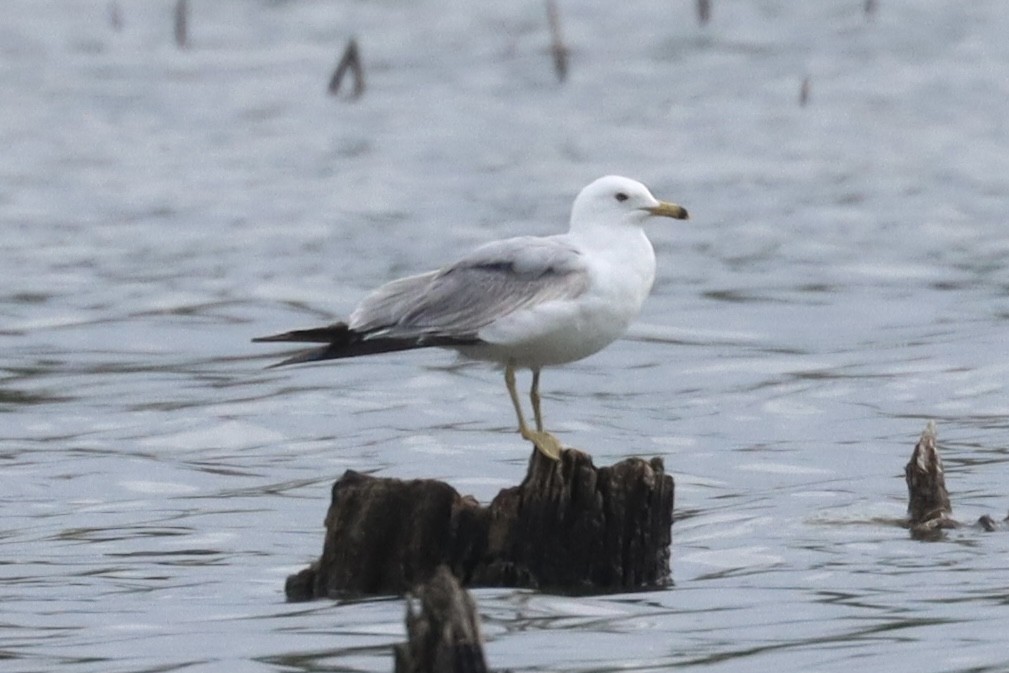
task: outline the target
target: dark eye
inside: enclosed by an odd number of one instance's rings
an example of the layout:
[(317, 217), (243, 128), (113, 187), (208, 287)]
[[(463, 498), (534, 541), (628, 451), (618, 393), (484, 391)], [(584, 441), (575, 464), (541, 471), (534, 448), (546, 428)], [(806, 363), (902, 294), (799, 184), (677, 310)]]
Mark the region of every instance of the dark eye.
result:
[(625, 201), (629, 198), (628, 195), (622, 192), (619, 192), (615, 194), (615, 199), (619, 202), (623, 202)]

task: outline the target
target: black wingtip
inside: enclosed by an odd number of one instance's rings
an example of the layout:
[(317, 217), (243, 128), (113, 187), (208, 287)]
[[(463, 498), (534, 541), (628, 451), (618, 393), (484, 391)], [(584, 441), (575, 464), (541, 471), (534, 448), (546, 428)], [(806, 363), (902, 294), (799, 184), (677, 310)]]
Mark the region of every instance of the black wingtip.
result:
[(266, 367), (269, 369), (291, 365), (334, 359), (340, 359), (438, 346), (450, 347), (475, 344), (480, 342), (473, 336), (449, 337), (376, 337), (368, 333), (360, 333), (351, 329), (344, 323), (338, 323), (326, 327), (292, 331), (280, 334), (254, 338), (252, 342), (287, 342), (318, 343), (323, 345), (298, 352), (277, 363)]
[(292, 342), (315, 343), (333, 343), (347, 338), (351, 334), (351, 330), (346, 323), (340, 322), (323, 327), (294, 330), (277, 334), (253, 338), (251, 342)]
[(328, 359), (327, 355), (330, 351), (330, 347), (326, 347), (316, 348), (302, 351), (284, 359), (279, 362), (269, 365), (264, 369), (273, 369), (286, 366)]

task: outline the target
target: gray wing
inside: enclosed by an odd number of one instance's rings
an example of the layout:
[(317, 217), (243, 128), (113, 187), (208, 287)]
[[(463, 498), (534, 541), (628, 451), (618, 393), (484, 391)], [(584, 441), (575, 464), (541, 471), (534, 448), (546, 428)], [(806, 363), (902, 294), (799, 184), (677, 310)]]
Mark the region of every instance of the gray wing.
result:
[(581, 253), (560, 237), (521, 237), (491, 243), (479, 248), (455, 264), (437, 271), (393, 281), (368, 295), (350, 317), (350, 328), (376, 337), (413, 338), (426, 336), (475, 337), (478, 331), (503, 316), (523, 308), (553, 300), (577, 297), (587, 289), (588, 281)]

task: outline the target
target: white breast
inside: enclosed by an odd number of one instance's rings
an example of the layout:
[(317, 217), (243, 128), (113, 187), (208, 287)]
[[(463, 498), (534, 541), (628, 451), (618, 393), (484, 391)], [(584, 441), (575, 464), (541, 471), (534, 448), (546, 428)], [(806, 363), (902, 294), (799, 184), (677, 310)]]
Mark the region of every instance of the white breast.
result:
[(505, 363), (510, 361), (520, 367), (542, 367), (576, 361), (597, 352), (624, 334), (631, 322), (638, 314), (653, 284), (655, 271), (655, 255), (650, 243), (639, 227), (625, 228), (603, 237), (595, 236), (589, 241), (574, 240), (584, 252), (590, 282), (587, 290), (577, 298), (551, 301), (504, 316), (479, 332), (479, 336), (487, 345), (465, 348), (464, 353), (471, 357)]

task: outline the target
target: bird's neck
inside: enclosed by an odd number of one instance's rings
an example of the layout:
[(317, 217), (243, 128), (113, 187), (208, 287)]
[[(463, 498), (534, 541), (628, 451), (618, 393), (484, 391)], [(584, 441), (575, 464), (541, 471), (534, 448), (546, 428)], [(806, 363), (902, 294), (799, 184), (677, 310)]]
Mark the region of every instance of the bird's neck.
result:
[(625, 276), (625, 280), (628, 284), (644, 288), (646, 295), (654, 280), (656, 264), (654, 250), (644, 231), (637, 226), (615, 227), (609, 226), (592, 230), (572, 231), (571, 236), (578, 246), (590, 254), (597, 264), (607, 267), (612, 273)]
[(653, 249), (649, 240), (641, 227), (631, 225), (621, 226), (610, 226), (583, 227), (570, 229), (569, 235), (579, 246), (601, 254), (616, 253), (623, 251), (632, 256), (639, 256), (654, 257)]

